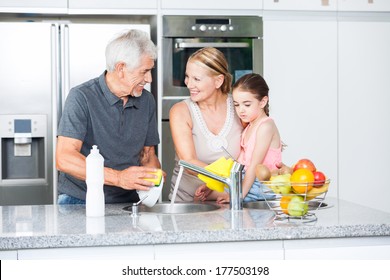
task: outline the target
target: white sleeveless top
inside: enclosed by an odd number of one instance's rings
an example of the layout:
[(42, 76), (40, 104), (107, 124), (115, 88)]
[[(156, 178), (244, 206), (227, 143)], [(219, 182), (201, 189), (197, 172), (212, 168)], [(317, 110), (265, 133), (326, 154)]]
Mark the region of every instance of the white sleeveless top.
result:
[[(188, 107), (190, 112), (193, 124), (192, 133), (194, 143), (197, 157), (200, 161), (210, 164), (223, 156), (228, 158), (228, 156), (221, 147), (222, 145), (236, 160), (240, 152), (240, 140), (243, 127), (238, 117), (235, 113), (232, 96), (229, 93), (227, 100), (227, 113), (224, 125), (220, 132), (216, 135), (209, 130), (203, 118), (201, 111), (197, 104), (189, 99), (184, 100)], [(194, 193), (199, 186), (205, 183), (196, 177), (185, 172), (183, 174), (176, 197), (175, 201), (193, 201)], [(170, 199), (174, 188), (179, 170), (177, 154), (175, 158), (176, 163), (173, 172), (171, 184)]]

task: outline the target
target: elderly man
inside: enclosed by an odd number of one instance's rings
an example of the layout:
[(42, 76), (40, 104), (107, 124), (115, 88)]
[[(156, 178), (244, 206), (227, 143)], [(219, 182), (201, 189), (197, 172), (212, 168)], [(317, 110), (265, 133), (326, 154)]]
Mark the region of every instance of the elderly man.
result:
[(144, 178), (154, 178), (153, 172), (161, 166), (153, 147), (159, 143), (159, 137), (157, 129), (156, 108), (155, 101), (151, 93), (145, 90), (144, 86), (152, 81), (151, 73), (157, 56), (156, 46), (150, 39), (148, 34), (139, 30), (130, 30), (112, 40), (106, 47), (106, 63), (107, 69), (103, 74), (72, 89), (68, 95), (58, 129), (56, 160), (56, 168), (60, 171), (58, 187), (58, 204), (85, 204), (87, 186), (85, 182), (86, 170), (85, 159), (93, 145), (97, 145), (105, 161), (104, 175), (105, 179), (104, 191), (106, 203), (120, 203), (135, 202), (139, 200), (136, 190), (147, 190), (155, 184)]

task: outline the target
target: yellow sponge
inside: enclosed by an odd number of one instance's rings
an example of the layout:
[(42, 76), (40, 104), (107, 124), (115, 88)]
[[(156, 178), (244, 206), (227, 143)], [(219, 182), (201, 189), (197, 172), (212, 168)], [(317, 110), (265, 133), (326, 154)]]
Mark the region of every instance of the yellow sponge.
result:
[(157, 178), (144, 178), (145, 180), (153, 182), (156, 185), (154, 186), (158, 186), (160, 185), (163, 174), (161, 169), (159, 169), (155, 172), (151, 172), (157, 176)]
[[(229, 177), (230, 173), (230, 171), (233, 165), (233, 161), (231, 158), (227, 159), (224, 157), (220, 158), (209, 165), (206, 166), (205, 169), (217, 175), (225, 177)], [(205, 182), (207, 187), (211, 189), (219, 192), (223, 192), (224, 190), (224, 183), (218, 181), (208, 177), (201, 174), (198, 174), (198, 178)]]

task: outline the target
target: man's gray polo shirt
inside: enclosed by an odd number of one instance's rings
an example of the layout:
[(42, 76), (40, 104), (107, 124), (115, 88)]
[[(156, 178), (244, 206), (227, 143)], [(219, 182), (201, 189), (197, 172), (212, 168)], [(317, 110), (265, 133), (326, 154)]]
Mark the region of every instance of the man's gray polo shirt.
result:
[[(144, 90), (140, 97), (129, 97), (128, 101), (124, 107), (123, 102), (110, 91), (105, 81), (105, 71), (101, 76), (71, 89), (66, 101), (58, 129), (58, 136), (64, 136), (78, 139), (83, 142), (81, 153), (87, 157), (93, 144), (97, 146), (105, 160), (104, 166), (118, 170), (122, 170), (132, 166), (140, 166), (140, 154), (144, 146), (154, 146), (160, 143), (157, 127), (156, 106), (154, 98), (150, 92)], [(86, 183), (62, 172), (59, 177), (58, 193), (64, 193), (77, 198), (85, 200), (86, 196)], [(128, 191), (118, 187), (104, 186), (105, 197), (106, 203), (117, 203), (138, 201), (138, 196), (135, 191)]]

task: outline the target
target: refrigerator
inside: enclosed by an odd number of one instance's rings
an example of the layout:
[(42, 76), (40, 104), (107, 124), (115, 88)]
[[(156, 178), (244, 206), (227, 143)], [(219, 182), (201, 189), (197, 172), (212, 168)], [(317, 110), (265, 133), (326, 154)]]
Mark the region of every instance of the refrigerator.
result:
[(75, 23), (57, 20), (59, 21), (21, 22), (0, 22), (0, 157), (0, 205), (27, 205), (50, 204), (55, 203), (57, 195), (57, 178), (58, 174), (55, 165), (56, 133), (64, 102), (70, 89), (75, 86), (100, 75), (105, 69), (105, 46), (118, 33), (133, 28), (144, 30), (150, 34), (150, 24), (91, 23)]

